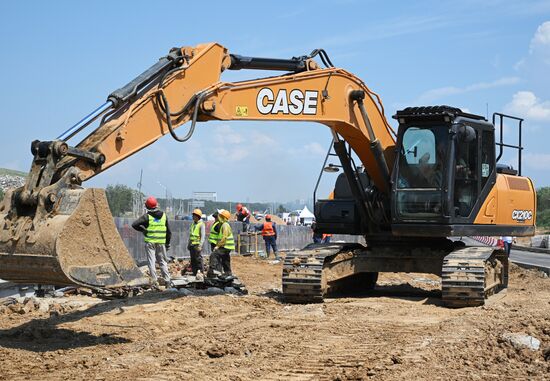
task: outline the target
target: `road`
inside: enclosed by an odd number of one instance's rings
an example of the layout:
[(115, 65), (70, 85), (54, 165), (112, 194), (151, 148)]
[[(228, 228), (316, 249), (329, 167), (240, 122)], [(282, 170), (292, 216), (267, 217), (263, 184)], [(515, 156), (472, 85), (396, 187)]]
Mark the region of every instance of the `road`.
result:
[(512, 248), (510, 256), (511, 261), (515, 263), (540, 268), (541, 270), (546, 269), (545, 272), (550, 275), (550, 255), (548, 254), (514, 250)]
[[(533, 267), (538, 268), (543, 271), (550, 275), (550, 254), (531, 252), (511, 249), (510, 259), (512, 262), (525, 267)], [(463, 241), (469, 246), (483, 246), (483, 244), (475, 240), (468, 237), (462, 237), (462, 241)]]

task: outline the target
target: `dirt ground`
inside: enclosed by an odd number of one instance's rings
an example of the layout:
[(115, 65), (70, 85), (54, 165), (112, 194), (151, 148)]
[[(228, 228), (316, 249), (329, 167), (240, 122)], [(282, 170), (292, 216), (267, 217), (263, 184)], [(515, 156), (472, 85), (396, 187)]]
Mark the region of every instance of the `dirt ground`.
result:
[[(336, 380), (471, 379), (483, 380), (550, 379), (550, 360), (544, 361), (543, 350), (550, 346), (550, 280), (539, 273), (512, 267), (510, 288), (505, 295), (498, 294), (484, 307), (449, 309), (440, 306), (439, 278), (420, 274), (382, 274), (376, 290), (367, 294), (328, 299), (324, 304), (288, 305), (281, 302), (280, 283), (281, 265), (255, 259), (236, 257), (233, 262), (234, 270), (248, 287), (250, 295), (183, 296), (176, 292), (149, 293), (125, 300), (104, 301), (78, 296), (63, 298), (55, 311), (0, 312), (0, 380)], [(506, 332), (530, 334), (541, 341), (541, 350), (517, 349), (501, 337)]]

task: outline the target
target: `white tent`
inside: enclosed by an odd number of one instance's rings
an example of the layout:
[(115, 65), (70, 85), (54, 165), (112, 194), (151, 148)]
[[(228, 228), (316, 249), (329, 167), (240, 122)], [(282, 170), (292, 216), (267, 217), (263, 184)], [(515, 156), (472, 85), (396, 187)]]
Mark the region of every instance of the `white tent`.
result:
[(304, 206), (304, 208), (300, 211), (299, 215), (300, 223), (304, 225), (311, 225), (314, 221), (315, 217), (313, 213), (306, 207), (308, 206)]

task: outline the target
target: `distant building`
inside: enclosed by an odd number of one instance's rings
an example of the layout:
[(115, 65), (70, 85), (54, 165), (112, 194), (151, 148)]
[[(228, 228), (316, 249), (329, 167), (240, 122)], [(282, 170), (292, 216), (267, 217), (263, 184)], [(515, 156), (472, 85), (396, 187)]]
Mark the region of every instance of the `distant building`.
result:
[(291, 224), (291, 222), (290, 213), (286, 212), (284, 212), (280, 214), (280, 216), (285, 223), (290, 224)]
[(193, 192), (193, 200), (212, 201), (217, 201), (217, 192)]

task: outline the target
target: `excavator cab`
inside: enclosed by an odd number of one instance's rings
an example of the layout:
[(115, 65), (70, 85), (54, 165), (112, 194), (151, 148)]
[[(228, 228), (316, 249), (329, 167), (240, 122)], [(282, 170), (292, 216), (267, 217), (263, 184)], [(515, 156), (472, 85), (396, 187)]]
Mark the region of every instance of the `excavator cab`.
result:
[(476, 219), (496, 182), (497, 170), (495, 154), (495, 130), (494, 125), (481, 116), (466, 113), (458, 109), (445, 106), (407, 108), (397, 112), (394, 118), (399, 121), (397, 148), (397, 158), (394, 165), (392, 186), (395, 196), (392, 201), (392, 231), (397, 234), (435, 237), (433, 236), (474, 235), (479, 234), (479, 226), (475, 226)]
[[(425, 222), (444, 223), (467, 222), (483, 188), (490, 180), (494, 180), (495, 157), (494, 152), (494, 139), (494, 127), (480, 116), (466, 115), (459, 110), (445, 107), (431, 108), (407, 108), (397, 113), (395, 117), (399, 120), (398, 141), (398, 157), (394, 171), (394, 190), (397, 196), (393, 206), (393, 220), (403, 222)], [(484, 142), (487, 150), (478, 161)]]

